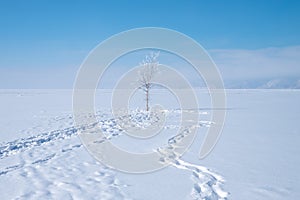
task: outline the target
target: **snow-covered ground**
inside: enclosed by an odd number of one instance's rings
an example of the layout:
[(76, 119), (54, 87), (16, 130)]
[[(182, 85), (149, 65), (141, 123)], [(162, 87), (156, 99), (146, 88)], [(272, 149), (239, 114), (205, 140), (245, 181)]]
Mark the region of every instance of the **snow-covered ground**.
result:
[[(170, 162), (171, 166), (155, 172), (144, 174), (131, 174), (115, 171), (106, 167), (97, 161), (90, 155), (82, 144), (78, 136), (81, 127), (76, 127), (73, 121), (72, 112), (72, 90), (0, 90), (0, 199), (157, 199), (296, 199), (300, 198), (300, 176), (298, 172), (300, 161), (299, 157), (300, 129), (299, 121), (300, 115), (300, 90), (227, 90), (227, 108), (217, 108), (227, 110), (227, 116), (223, 133), (216, 147), (208, 157), (203, 160), (198, 159), (199, 150), (208, 127), (213, 125), (210, 121), (211, 106), (208, 93), (204, 90), (197, 90), (200, 108), (200, 120), (196, 140), (186, 154), (181, 158), (168, 156), (164, 161)], [(171, 98), (157, 91), (153, 91), (152, 100), (165, 105), (168, 113), (165, 129), (157, 139), (137, 142), (123, 142), (128, 140), (122, 130), (117, 124), (117, 119), (112, 118), (110, 111), (110, 90), (100, 90), (97, 94), (96, 100), (97, 118), (100, 123), (87, 127), (100, 126), (110, 141), (130, 150), (148, 151), (157, 148), (174, 137), (174, 133), (178, 128), (181, 112), (176, 102)], [(152, 122), (146, 117), (135, 110), (128, 118), (136, 120), (138, 126)], [(135, 102), (138, 97), (132, 100), (134, 105), (143, 106), (143, 102)]]

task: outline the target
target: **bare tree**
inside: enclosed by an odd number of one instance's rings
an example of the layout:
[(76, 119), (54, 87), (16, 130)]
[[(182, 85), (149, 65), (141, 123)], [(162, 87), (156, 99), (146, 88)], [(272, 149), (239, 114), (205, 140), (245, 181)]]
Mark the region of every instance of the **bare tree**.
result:
[(142, 69), (139, 73), (139, 81), (140, 87), (139, 87), (145, 94), (146, 107), (146, 111), (149, 111), (149, 102), (150, 96), (149, 98), (150, 92), (151, 87), (152, 89), (153, 83), (151, 82), (154, 76), (157, 71), (157, 67), (159, 63), (157, 60), (158, 56), (159, 56), (159, 52), (154, 53), (153, 51), (152, 53), (146, 56), (144, 60), (140, 63), (140, 65), (142, 68)]

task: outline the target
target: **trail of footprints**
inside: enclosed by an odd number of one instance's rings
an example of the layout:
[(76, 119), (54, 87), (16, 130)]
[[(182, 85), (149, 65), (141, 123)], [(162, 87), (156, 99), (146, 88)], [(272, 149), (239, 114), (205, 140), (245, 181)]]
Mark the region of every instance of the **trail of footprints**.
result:
[[(80, 198), (86, 198), (95, 199), (95, 197), (87, 197), (84, 191), (84, 188), (80, 188), (80, 182), (85, 182), (84, 186), (91, 185), (89, 189), (101, 190), (102, 192), (97, 191), (98, 198), (103, 199), (130, 199), (122, 192), (121, 188), (127, 186), (119, 182), (114, 176), (112, 171), (102, 166), (103, 171), (99, 171), (99, 167), (100, 163), (96, 162), (86, 151), (78, 151), (82, 146), (77, 136), (78, 132), (82, 129), (87, 129), (92, 131), (96, 126), (100, 126), (102, 131), (106, 132), (106, 137), (96, 142), (108, 140), (121, 135), (123, 130), (119, 127), (116, 119), (110, 119), (106, 120), (100, 120), (96, 123), (85, 126), (79, 127), (72, 126), (58, 130), (51, 131), (5, 143), (0, 145), (0, 161), (8, 160), (13, 157), (17, 156), (20, 162), (0, 169), (0, 177), (15, 171), (20, 171), (17, 175), (21, 176), (27, 181), (29, 177), (37, 192), (28, 192), (19, 196), (17, 199), (30, 198), (36, 199), (41, 198), (47, 193), (54, 199), (69, 196), (69, 199)], [(167, 162), (176, 168), (190, 171), (194, 186), (191, 192), (191, 199), (205, 199), (212, 200), (214, 199), (227, 200), (228, 193), (222, 190), (223, 178), (204, 167), (191, 164), (179, 159), (172, 150), (177, 143), (189, 133), (191, 128), (196, 128), (191, 127), (179, 134), (169, 139), (167, 146), (156, 150), (162, 155), (161, 162)], [(89, 161), (82, 163), (76, 162), (78, 156), (75, 152), (85, 153)], [(70, 182), (70, 180), (74, 179), (73, 174), (74, 170), (80, 171), (82, 180), (74, 180)], [(95, 168), (94, 174), (86, 174), (92, 170), (83, 170), (88, 167)], [(208, 126), (213, 123), (205, 121), (199, 126)], [(51, 161), (51, 168), (43, 166)], [(39, 170), (49, 170), (48, 174)], [(128, 115), (129, 119), (135, 116)], [(65, 117), (70, 120), (70, 116)], [(50, 148), (54, 146), (60, 148)], [(70, 141), (66, 143), (67, 138)], [(20, 153), (26, 151), (26, 154)], [(56, 149), (60, 149), (58, 153)]]

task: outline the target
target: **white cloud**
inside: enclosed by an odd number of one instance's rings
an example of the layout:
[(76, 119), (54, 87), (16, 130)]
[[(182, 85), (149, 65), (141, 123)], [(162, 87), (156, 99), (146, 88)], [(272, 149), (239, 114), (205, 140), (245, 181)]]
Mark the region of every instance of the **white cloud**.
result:
[(287, 78), (290, 77), (300, 77), (300, 46), (293, 46), (291, 47), (273, 48), (269, 48), (254, 50), (232, 49), (228, 49), (210, 50), (209, 52), (212, 57), (219, 68), (224, 79), (225, 80), (243, 80), (266, 79), (283, 77)]
[[(300, 46), (290, 46), (292, 47), (269, 48), (253, 50), (237, 49), (216, 49), (208, 51), (220, 70), (222, 76), (226, 86), (241, 87), (256, 87), (272, 85), (272, 87), (295, 87), (299, 88), (300, 74)], [(0, 67), (0, 88), (72, 88), (75, 79), (78, 66), (71, 67), (56, 67), (52, 68), (48, 67), (32, 68), (12, 68)], [(181, 72), (193, 86), (204, 86), (201, 78), (191, 66), (173, 56), (162, 56), (161, 64), (168, 64)], [(122, 75), (131, 67), (137, 65), (139, 61), (144, 56), (140, 55), (132, 60), (125, 60), (108, 70), (107, 76), (103, 80), (104, 86), (108, 86), (112, 87)], [(169, 77), (170, 81), (176, 81)]]

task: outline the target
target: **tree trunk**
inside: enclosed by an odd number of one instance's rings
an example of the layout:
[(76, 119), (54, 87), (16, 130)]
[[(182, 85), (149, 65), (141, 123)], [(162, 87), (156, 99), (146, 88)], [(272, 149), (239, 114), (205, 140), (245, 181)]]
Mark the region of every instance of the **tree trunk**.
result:
[(146, 85), (146, 111), (149, 111), (149, 87), (150, 86)]

